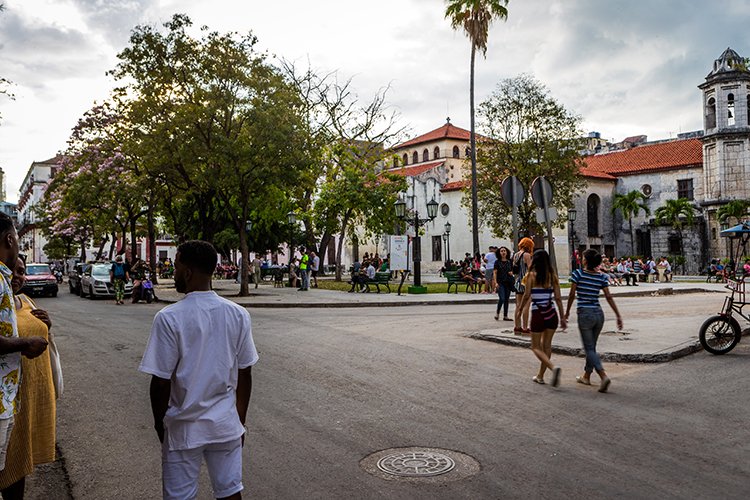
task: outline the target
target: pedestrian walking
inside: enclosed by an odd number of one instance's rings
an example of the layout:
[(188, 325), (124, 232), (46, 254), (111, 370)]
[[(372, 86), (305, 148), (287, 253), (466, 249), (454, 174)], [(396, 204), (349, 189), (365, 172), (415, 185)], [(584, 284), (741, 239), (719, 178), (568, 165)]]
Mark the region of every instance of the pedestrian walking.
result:
[(300, 249), (301, 254), (299, 268), (301, 285), (298, 291), (307, 291), (309, 288), (309, 276), (310, 256), (303, 246)]
[(215, 498), (240, 499), (242, 488), (242, 448), (244, 444), (246, 415), (251, 393), (251, 368), (259, 359), (253, 340), (250, 316), (246, 309), (216, 294), (211, 288), (212, 273), (216, 265), (216, 251), (211, 244), (203, 241), (189, 241), (179, 245), (175, 261), (175, 287), (178, 292), (187, 294), (182, 300), (161, 310), (156, 314), (146, 349), (139, 370), (152, 376), (150, 394), (156, 432), (162, 447), (163, 499), (196, 499), (201, 465), (205, 458)]
[(498, 295), (498, 302), (494, 319), (499, 321), (499, 315), (502, 307), (504, 321), (512, 321), (508, 316), (509, 300), (513, 287), (514, 279), (512, 271), (512, 265), (510, 260), (511, 252), (507, 247), (500, 247), (496, 252), (492, 281), (495, 283), (495, 290)]
[(525, 291), (525, 285), (524, 281), (528, 270), (531, 266), (532, 256), (534, 249), (534, 244), (532, 239), (526, 237), (521, 239), (518, 245), (520, 249), (513, 255), (513, 272), (515, 279), (514, 287), (516, 292), (516, 307), (514, 317), (515, 324), (514, 329), (515, 334), (528, 334), (532, 331), (528, 328), (529, 322), (529, 304), (524, 308), (520, 307), (520, 299)]
[(6, 468), (6, 454), (14, 423), (14, 418), (19, 406), (20, 393), (19, 388), (22, 373), (21, 356), (32, 359), (42, 354), (47, 349), (47, 341), (40, 337), (19, 338), (15, 302), (11, 283), (13, 274), (7, 263), (14, 267), (19, 257), (18, 237), (12, 220), (7, 214), (0, 212), (0, 471)]
[(497, 249), (495, 246), (489, 246), (488, 252), (484, 255), (485, 271), (485, 293), (492, 293), (496, 290), (494, 279), (494, 270), (495, 264), (497, 257), (496, 255)]
[(583, 374), (575, 378), (578, 382), (585, 385), (591, 385), (590, 379), (592, 372), (596, 371), (600, 378), (599, 392), (607, 392), (611, 382), (604, 369), (596, 349), (598, 338), (604, 325), (604, 315), (599, 300), (599, 291), (603, 291), (606, 299), (616, 316), (617, 328), (622, 331), (623, 325), (623, 320), (608, 288), (608, 278), (597, 270), (602, 260), (601, 256), (596, 250), (588, 249), (583, 252), (582, 269), (576, 270), (570, 275), (571, 288), (569, 293), (565, 317), (568, 318), (574, 300), (577, 300), (577, 312), (580, 335), (586, 356), (586, 360)]
[(262, 278), (262, 274), (261, 269), (262, 263), (258, 255), (256, 253), (252, 263), (253, 277), (256, 290)]
[(549, 255), (546, 250), (540, 249), (534, 252), (530, 269), (526, 278), (525, 290), (519, 307), (523, 308), (530, 303), (531, 311), (531, 325), (532, 351), (540, 362), (540, 366), (537, 375), (531, 379), (536, 383), (545, 385), (544, 376), (547, 369), (552, 371), (551, 385), (556, 388), (559, 384), (561, 370), (551, 362), (552, 351), (551, 346), (553, 337), (559, 323), (564, 330), (567, 325), (567, 321), (564, 317), (560, 318), (558, 312), (563, 310), (558, 276), (551, 262)]
[(318, 288), (318, 284), (317, 279), (318, 274), (320, 265), (320, 257), (314, 252), (310, 252), (311, 260), (311, 272), (313, 283), (313, 288)]
[(124, 290), (125, 282), (130, 280), (128, 263), (123, 262), (123, 255), (118, 255), (111, 267), (110, 272), (110, 281), (113, 285), (115, 294), (116, 304), (120, 305), (124, 304)]

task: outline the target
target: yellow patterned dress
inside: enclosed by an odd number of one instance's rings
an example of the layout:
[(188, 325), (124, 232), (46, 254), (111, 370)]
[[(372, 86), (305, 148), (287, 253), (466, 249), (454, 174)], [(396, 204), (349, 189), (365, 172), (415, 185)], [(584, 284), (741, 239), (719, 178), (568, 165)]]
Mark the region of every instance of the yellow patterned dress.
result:
[[(0, 472), (0, 489), (6, 488), (33, 472), (36, 465), (55, 461), (55, 434), (56, 404), (49, 352), (46, 351), (35, 359), (22, 358), (22, 368), (23, 378), (20, 388), (20, 409), (15, 416), (15, 423), (8, 446), (5, 469)], [(31, 314), (33, 301), (20, 294), (22, 307), (17, 310), (17, 321), (19, 337), (39, 336), (48, 339), (48, 330), (45, 324)]]

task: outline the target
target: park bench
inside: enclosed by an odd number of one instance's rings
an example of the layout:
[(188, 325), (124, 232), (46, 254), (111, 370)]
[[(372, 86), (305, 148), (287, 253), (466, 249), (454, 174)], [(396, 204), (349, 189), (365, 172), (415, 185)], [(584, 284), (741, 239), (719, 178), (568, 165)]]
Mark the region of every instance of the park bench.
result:
[(391, 277), (390, 272), (376, 272), (374, 280), (368, 280), (365, 284), (369, 293), (370, 289), (370, 285), (374, 285), (376, 287), (377, 293), (380, 293), (380, 287), (381, 285), (385, 287), (389, 293), (391, 292), (389, 284)]
[(458, 287), (460, 285), (466, 285), (466, 291), (468, 294), (471, 284), (465, 281), (460, 277), (458, 272), (454, 271), (449, 271), (444, 273), (445, 278), (446, 277), (448, 285), (448, 289), (447, 292), (450, 293), (451, 286), (455, 287), (455, 293), (457, 293)]

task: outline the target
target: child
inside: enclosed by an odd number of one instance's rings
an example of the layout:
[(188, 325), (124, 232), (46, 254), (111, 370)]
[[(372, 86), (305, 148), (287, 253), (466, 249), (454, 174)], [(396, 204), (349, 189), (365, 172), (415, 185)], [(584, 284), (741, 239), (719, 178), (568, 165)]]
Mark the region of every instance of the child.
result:
[(611, 382), (604, 369), (596, 350), (596, 344), (604, 323), (604, 315), (599, 300), (599, 291), (603, 290), (606, 299), (616, 315), (618, 329), (623, 330), (623, 322), (613, 298), (608, 289), (608, 279), (596, 269), (601, 264), (602, 258), (598, 252), (592, 249), (587, 249), (583, 254), (583, 269), (574, 270), (570, 277), (571, 285), (565, 316), (566, 321), (569, 315), (574, 299), (578, 299), (577, 310), (579, 330), (586, 355), (584, 373), (576, 378), (577, 382), (586, 385), (591, 385), (590, 378), (592, 371), (596, 370), (600, 378), (599, 392), (607, 392)]

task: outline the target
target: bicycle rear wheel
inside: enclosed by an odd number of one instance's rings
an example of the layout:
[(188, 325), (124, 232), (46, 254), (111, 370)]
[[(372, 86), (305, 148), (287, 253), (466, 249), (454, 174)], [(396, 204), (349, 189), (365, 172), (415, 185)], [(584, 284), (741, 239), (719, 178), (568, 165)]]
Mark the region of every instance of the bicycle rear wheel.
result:
[(705, 321), (701, 327), (699, 335), (700, 342), (704, 349), (709, 352), (716, 355), (724, 354), (732, 350), (739, 342), (741, 338), (741, 331), (737, 322), (726, 316), (717, 315), (709, 318)]

